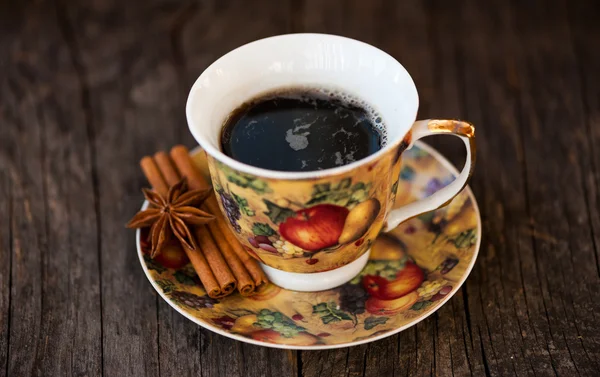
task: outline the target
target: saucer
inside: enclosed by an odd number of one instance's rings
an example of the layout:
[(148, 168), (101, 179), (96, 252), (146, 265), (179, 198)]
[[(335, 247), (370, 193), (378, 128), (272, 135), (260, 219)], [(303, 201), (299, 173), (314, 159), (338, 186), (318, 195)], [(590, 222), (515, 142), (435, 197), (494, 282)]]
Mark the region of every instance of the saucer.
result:
[[(260, 288), (254, 296), (246, 297), (236, 294), (220, 299), (213, 299), (207, 296), (191, 265), (178, 269), (167, 268), (142, 253), (138, 231), (136, 239), (139, 260), (146, 275), (161, 297), (177, 311), (199, 325), (224, 336), (248, 343), (276, 348), (314, 350), (352, 346), (374, 341), (393, 335), (421, 321), (433, 313), (452, 297), (465, 281), (475, 262), (481, 241), (481, 221), (478, 206), (468, 186), (446, 207), (406, 221), (390, 232), (380, 235), (372, 246), (368, 264), (353, 280), (339, 287), (319, 292), (299, 292), (287, 290), (270, 283)], [(403, 167), (401, 171), (395, 206), (400, 206), (431, 194), (451, 182), (457, 174), (457, 170), (433, 148), (421, 142), (416, 142), (413, 148), (403, 153)], [(194, 160), (207, 176), (208, 172), (204, 153), (198, 148), (192, 152)]]

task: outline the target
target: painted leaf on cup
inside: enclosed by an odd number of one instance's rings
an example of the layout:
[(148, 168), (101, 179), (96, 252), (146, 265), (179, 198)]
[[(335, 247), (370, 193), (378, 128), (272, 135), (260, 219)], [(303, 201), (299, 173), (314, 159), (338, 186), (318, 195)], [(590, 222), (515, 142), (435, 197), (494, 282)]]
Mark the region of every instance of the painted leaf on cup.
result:
[(351, 206), (361, 202), (367, 199), (371, 185), (362, 182), (358, 182), (353, 185), (351, 178), (344, 178), (336, 184), (332, 185), (328, 183), (318, 184), (314, 185), (311, 199), (305, 204), (308, 206), (321, 203), (328, 203), (343, 206)]
[(252, 175), (243, 173), (237, 171), (232, 169), (226, 165), (218, 162), (219, 168), (224, 174), (228, 181), (242, 188), (250, 188), (258, 194), (263, 194), (272, 192), (267, 183), (264, 181)]
[(325, 192), (314, 197), (306, 203), (307, 207), (315, 204), (324, 203), (330, 203), (342, 206), (346, 206), (350, 200), (350, 194), (344, 191), (328, 191), (330, 192)]
[(351, 178), (344, 178), (336, 185), (335, 190), (343, 190), (348, 189), (351, 185)]
[(160, 273), (164, 272), (166, 269), (165, 267), (153, 260), (150, 256), (146, 255), (144, 255), (144, 260), (146, 263), (147, 268), (150, 270), (154, 270)]
[(179, 283), (192, 286), (196, 285), (196, 281), (182, 270), (177, 270), (173, 275), (173, 276)]
[(460, 249), (461, 248), (465, 248), (475, 244), (477, 240), (475, 229), (471, 229), (466, 231), (462, 232), (456, 236), (453, 241), (456, 247)]
[(327, 303), (323, 302), (313, 306), (313, 314), (316, 314), (321, 317), (322, 322), (325, 324), (346, 320), (352, 320), (352, 317), (347, 313), (341, 310), (337, 309), (335, 302), (329, 302)]
[(156, 280), (156, 284), (160, 287), (165, 294), (168, 294), (176, 288), (176, 285), (171, 281), (167, 279), (163, 279), (159, 280)]
[(237, 203), (242, 213), (247, 216), (253, 216), (255, 215), (255, 211), (251, 209), (248, 205), (248, 201), (244, 198), (232, 192), (233, 193), (231, 193), (234, 199)]
[(304, 332), (306, 330), (304, 327), (296, 325), (294, 321), (285, 315), (278, 311), (272, 311), (268, 309), (262, 309), (256, 314), (257, 320), (253, 325), (280, 333), (283, 337), (290, 338), (297, 336), (300, 332)]
[(399, 180), (396, 180), (391, 189), (390, 193), (393, 195), (395, 195), (398, 188)]
[(252, 229), (252, 231), (255, 236), (259, 236), (259, 235), (268, 237), (271, 236), (275, 235), (276, 233), (268, 224), (264, 223), (254, 223)]
[(272, 192), (272, 191), (268, 186), (268, 185), (265, 181), (258, 179), (254, 179), (249, 182), (249, 187), (256, 192), (260, 194), (261, 193), (265, 193)]
[(265, 213), (274, 224), (279, 224), (285, 221), (288, 217), (295, 216), (295, 211), (288, 208), (282, 207), (268, 200), (263, 199), (263, 201), (267, 207), (267, 211), (263, 213)]
[(364, 328), (365, 330), (369, 330), (379, 325), (383, 325), (387, 322), (389, 318), (388, 317), (380, 316), (376, 317), (372, 316), (367, 318), (366, 318), (364, 322)]
[(318, 184), (315, 184), (313, 187), (313, 193), (312, 195), (313, 197), (318, 195), (322, 193), (330, 191), (330, 186), (332, 186), (328, 183), (322, 183)]
[(410, 310), (417, 311), (426, 308), (431, 305), (432, 305), (432, 302), (430, 301), (418, 301), (420, 302), (416, 302), (410, 309)]

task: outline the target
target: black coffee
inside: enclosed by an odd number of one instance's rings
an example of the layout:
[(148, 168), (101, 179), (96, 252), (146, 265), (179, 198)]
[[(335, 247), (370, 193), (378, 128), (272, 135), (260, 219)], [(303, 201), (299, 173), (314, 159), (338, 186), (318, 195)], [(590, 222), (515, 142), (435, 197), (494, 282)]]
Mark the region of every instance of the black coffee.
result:
[(357, 104), (356, 99), (348, 99), (346, 95), (322, 91), (292, 90), (266, 94), (250, 101), (241, 106), (230, 115), (223, 128), (221, 138), (221, 148), (225, 154), (243, 163), (262, 168), (283, 171), (313, 171), (345, 165), (368, 156), (381, 149), (383, 143), (381, 119)]

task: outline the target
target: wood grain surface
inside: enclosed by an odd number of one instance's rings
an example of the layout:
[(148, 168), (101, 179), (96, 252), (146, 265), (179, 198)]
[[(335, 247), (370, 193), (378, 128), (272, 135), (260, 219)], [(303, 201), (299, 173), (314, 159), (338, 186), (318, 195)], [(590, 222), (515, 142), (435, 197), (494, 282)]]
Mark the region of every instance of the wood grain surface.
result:
[[(282, 0), (10, 1), (0, 2), (0, 376), (308, 376), (597, 376), (600, 370), (600, 78), (600, 6), (597, 1), (537, 0), (446, 1), (440, 0)], [(187, 92), (198, 75), (219, 56), (246, 42), (277, 34), (308, 31), (340, 34), (373, 44), (397, 58), (413, 76), (420, 93), (420, 118), (462, 118), (477, 124), (478, 162), (471, 185), (483, 214), (483, 239), (479, 259), (463, 288), (434, 315), (399, 334), (373, 343), (330, 351), (283, 351), (240, 343), (202, 329), (171, 309), (153, 290), (138, 264), (133, 234), (122, 226), (139, 208), (144, 178), (137, 164), (141, 157), (182, 142), (192, 148), (195, 143), (187, 129), (184, 108)], [(432, 138), (431, 143), (459, 165), (464, 157), (460, 144)]]

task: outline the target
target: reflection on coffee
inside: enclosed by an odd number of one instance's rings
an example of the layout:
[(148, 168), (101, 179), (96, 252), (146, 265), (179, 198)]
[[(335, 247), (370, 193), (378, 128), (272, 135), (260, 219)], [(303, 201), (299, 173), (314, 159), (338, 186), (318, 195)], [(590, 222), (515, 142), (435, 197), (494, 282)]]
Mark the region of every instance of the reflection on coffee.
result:
[(298, 88), (264, 94), (247, 102), (232, 112), (224, 124), (221, 136), (221, 149), (227, 155), (238, 161), (261, 168), (283, 171), (315, 171), (345, 165), (366, 157), (381, 149), (385, 142), (385, 129), (381, 119), (368, 105), (354, 97), (338, 91), (302, 89)]

